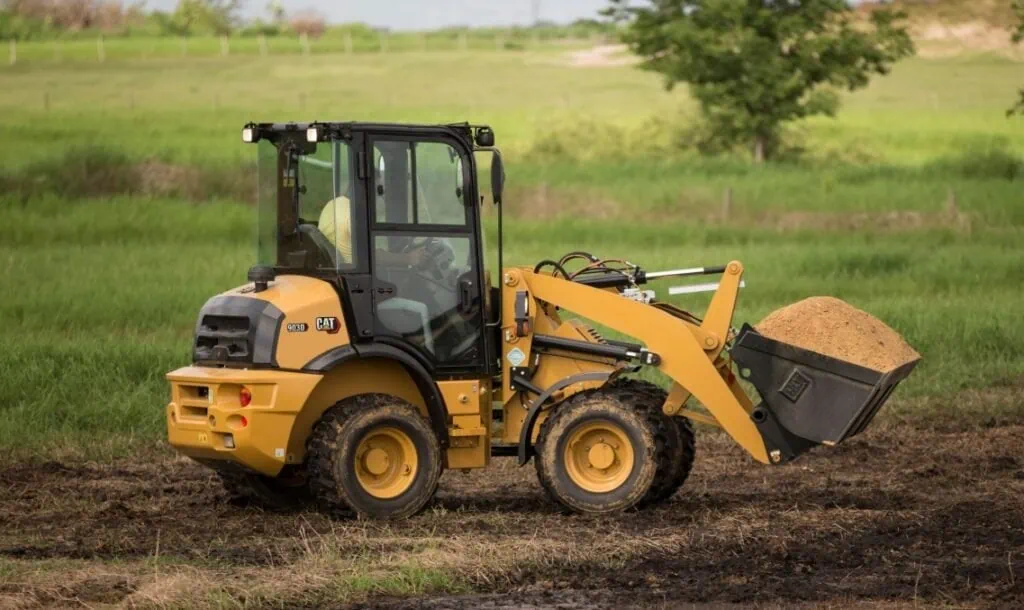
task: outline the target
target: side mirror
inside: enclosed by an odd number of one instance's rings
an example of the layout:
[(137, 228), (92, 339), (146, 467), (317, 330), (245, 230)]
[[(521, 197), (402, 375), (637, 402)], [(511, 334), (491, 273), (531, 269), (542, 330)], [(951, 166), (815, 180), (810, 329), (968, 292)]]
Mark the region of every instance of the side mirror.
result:
[(491, 167), (491, 177), (492, 199), (496, 205), (500, 205), (502, 201), (504, 183), (505, 179), (505, 173), (501, 154), (496, 148), (493, 152)]

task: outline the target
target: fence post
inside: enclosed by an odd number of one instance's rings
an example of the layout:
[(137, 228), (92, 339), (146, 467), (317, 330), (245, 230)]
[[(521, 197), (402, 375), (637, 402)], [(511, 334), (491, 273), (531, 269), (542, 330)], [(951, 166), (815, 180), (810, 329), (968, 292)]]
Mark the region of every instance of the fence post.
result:
[(731, 187), (727, 186), (725, 189), (722, 202), (721, 215), (723, 221), (727, 221), (730, 216), (733, 200), (733, 192)]
[(344, 40), (345, 52), (350, 55), (353, 51), (353, 42), (351, 32), (347, 31), (345, 33)]
[(261, 57), (266, 57), (268, 53), (266, 36), (264, 34), (260, 34), (259, 39), (259, 45), (260, 53)]
[(101, 34), (97, 40), (97, 47), (98, 61), (102, 64), (105, 60), (105, 51), (104, 38)]
[(50, 108), (50, 94), (49, 89), (45, 89), (43, 93), (43, 108), (45, 112), (49, 112)]
[(302, 48), (302, 52), (304, 56), (309, 56), (310, 52), (310, 49), (308, 35), (306, 32), (300, 33), (300, 44)]
[(381, 32), (379, 35), (379, 41), (380, 49), (381, 53), (388, 53), (388, 34), (385, 32)]
[(16, 40), (12, 39), (9, 44), (9, 64), (13, 66), (17, 63), (17, 45)]
[(221, 55), (225, 57), (229, 55), (230, 50), (229, 49), (229, 44), (228, 39), (226, 35), (222, 35), (220, 40), (221, 44)]

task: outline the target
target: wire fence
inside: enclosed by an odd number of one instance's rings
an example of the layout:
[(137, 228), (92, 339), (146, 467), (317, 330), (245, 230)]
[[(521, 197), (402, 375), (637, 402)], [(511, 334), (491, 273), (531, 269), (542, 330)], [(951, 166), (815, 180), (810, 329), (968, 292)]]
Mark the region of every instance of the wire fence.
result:
[(455, 33), (377, 33), (373, 35), (353, 35), (349, 33), (313, 38), (304, 34), (297, 36), (262, 36), (149, 37), (79, 38), (67, 40), (8, 41), (8, 64), (79, 62), (103, 63), (109, 60), (138, 60), (183, 57), (211, 58), (237, 55), (263, 57), (275, 55), (355, 54), (402, 52), (518, 51), (601, 43), (607, 39), (596, 34), (585, 38), (550, 38), (512, 33), (476, 32), (470, 31)]

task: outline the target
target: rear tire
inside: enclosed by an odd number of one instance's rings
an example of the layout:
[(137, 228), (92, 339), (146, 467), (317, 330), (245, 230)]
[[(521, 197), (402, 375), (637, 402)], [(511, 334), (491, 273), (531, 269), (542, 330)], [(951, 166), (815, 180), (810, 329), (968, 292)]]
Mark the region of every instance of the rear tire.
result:
[(642, 500), (649, 491), (656, 475), (656, 447), (655, 432), (646, 418), (623, 399), (622, 393), (611, 387), (579, 393), (556, 407), (542, 425), (538, 439), (535, 462), (539, 481), (551, 498), (571, 510), (582, 513), (607, 513), (627, 510)]
[(442, 456), (438, 439), (425, 419), (414, 406), (399, 398), (382, 394), (366, 394), (345, 399), (324, 414), (315, 427), (308, 444), (308, 461), (310, 489), (323, 506), (335, 512), (353, 511), (361, 517), (379, 519), (401, 519), (409, 517), (420, 511), (435, 494), (442, 469)]
[(610, 390), (619, 393), (622, 400), (631, 405), (647, 419), (655, 434), (657, 449), (656, 457), (657, 469), (651, 488), (639, 504), (645, 506), (657, 504), (671, 498), (686, 481), (692, 469), (695, 457), (695, 436), (692, 424), (687, 418), (666, 415), (662, 409), (668, 393), (652, 383), (631, 378), (621, 378), (616, 380), (609, 386)]

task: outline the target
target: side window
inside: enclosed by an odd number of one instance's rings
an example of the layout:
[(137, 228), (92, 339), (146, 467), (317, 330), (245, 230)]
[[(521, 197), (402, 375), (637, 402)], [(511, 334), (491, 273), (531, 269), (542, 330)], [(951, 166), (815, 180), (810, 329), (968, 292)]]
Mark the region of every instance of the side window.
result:
[(465, 204), (463, 159), (453, 147), (443, 142), (377, 141), (374, 146), (374, 182), (377, 223), (439, 225), (466, 225), (467, 211)]
[(464, 184), (462, 168), (462, 160), (457, 151), (447, 144), (439, 142), (423, 142), (415, 145), (416, 162), (418, 218), (420, 224), (432, 224), (461, 225), (466, 223), (466, 208), (464, 204)]
[(349, 146), (342, 142), (319, 143), (314, 153), (297, 157), (297, 185), (299, 189), (298, 226), (302, 247), (306, 252), (315, 251), (336, 270), (355, 269), (357, 245), (352, 229), (355, 213), (351, 200), (351, 183)]

